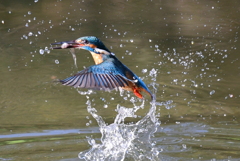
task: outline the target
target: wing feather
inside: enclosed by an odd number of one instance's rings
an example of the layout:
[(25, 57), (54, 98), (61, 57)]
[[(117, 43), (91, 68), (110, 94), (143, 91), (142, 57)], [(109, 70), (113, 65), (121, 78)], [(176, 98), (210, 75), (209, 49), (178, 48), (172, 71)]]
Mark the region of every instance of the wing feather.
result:
[(91, 84), (90, 83), (90, 88), (94, 88), (95, 86), (95, 82), (96, 82), (94, 78), (93, 73), (90, 73), (90, 78), (89, 76), (90, 80)]
[(115, 88), (120, 87), (122, 86), (119, 84), (114, 76), (115, 75), (109, 75), (109, 77), (110, 77), (113, 84)]
[(106, 82), (104, 78), (101, 78), (103, 77), (99, 74), (97, 74), (98, 81), (99, 85), (103, 88), (108, 88), (107, 82)]
[(111, 90), (113, 87), (111, 83), (107, 74), (102, 74), (103, 79), (106, 81), (107, 85), (107, 88), (108, 86)]
[(61, 80), (60, 81), (63, 85), (72, 86), (76, 88), (89, 88), (93, 89), (106, 90), (106, 91), (118, 88), (119, 87), (125, 87), (133, 80), (129, 80), (124, 74), (125, 73), (121, 73), (121, 70), (118, 70), (114, 65), (110, 63), (106, 64), (102, 63), (102, 64), (92, 66), (83, 70), (71, 77)]
[(83, 76), (85, 77), (82, 78), (82, 82), (80, 87), (82, 88), (86, 88), (86, 86), (88, 74), (84, 74)]

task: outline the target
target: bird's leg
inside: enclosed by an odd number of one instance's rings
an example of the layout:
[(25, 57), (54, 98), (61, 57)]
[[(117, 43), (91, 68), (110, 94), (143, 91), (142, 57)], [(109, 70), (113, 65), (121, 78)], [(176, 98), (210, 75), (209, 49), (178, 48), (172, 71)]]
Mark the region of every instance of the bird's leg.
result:
[(137, 88), (133, 87), (133, 92), (138, 98), (143, 99), (143, 97), (139, 91), (138, 92)]

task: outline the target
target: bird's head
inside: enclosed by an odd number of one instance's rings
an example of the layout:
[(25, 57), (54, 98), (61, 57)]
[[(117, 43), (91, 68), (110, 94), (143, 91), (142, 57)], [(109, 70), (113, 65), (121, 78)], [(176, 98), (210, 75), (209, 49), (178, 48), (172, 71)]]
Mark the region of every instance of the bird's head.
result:
[(101, 41), (101, 40), (94, 36), (83, 36), (85, 37), (81, 37), (75, 40), (70, 41), (66, 41), (54, 43), (50, 44), (53, 45), (60, 45), (62, 46), (54, 47), (52, 48), (54, 49), (60, 49), (71, 48), (75, 48), (87, 50), (94, 53), (99, 54), (111, 54), (111, 53), (105, 46)]

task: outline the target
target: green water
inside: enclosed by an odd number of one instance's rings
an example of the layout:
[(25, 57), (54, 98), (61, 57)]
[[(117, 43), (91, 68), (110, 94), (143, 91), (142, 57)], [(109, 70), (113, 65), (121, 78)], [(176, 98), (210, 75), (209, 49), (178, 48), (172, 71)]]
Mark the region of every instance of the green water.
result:
[[(11, 0), (0, 2), (0, 70), (1, 74), (0, 95), (0, 160), (78, 160), (78, 153), (90, 148), (85, 136), (90, 136), (99, 141), (100, 135), (97, 123), (86, 110), (86, 95), (81, 95), (73, 88), (63, 86), (54, 82), (53, 78), (63, 79), (93, 64), (91, 56), (87, 51), (76, 51), (78, 68), (75, 68), (72, 57), (68, 50), (51, 50), (50, 42), (72, 40), (82, 36), (91, 35), (99, 37), (112, 52), (126, 65), (139, 76), (149, 85), (153, 83), (157, 84), (157, 91), (150, 87), (151, 91), (156, 91), (157, 101), (166, 103), (157, 107), (161, 124), (153, 140), (158, 148), (163, 160), (228, 160), (235, 161), (240, 160), (239, 112), (240, 92), (239, 80), (240, 76), (239, 53), (239, 8), (240, 2), (232, 0), (228, 1), (199, 1), (121, 1), (62, 1), (31, 0), (24, 1)], [(120, 104), (127, 107), (133, 106), (115, 91), (110, 93), (98, 91), (88, 97), (94, 100), (93, 105), (106, 122), (111, 124), (116, 116), (116, 105)], [(157, 69), (157, 78), (153, 81), (149, 74), (152, 69)], [(142, 110), (138, 111), (139, 118), (145, 115), (148, 110), (148, 105)], [(138, 119), (127, 119), (128, 123)], [(44, 54), (40, 54), (41, 50), (45, 50)], [(146, 105), (150, 104), (148, 99)]]

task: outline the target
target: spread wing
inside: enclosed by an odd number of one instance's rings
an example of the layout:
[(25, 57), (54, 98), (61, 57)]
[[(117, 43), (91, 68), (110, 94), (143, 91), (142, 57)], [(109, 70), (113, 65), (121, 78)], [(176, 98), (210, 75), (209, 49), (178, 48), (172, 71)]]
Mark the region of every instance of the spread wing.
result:
[(96, 65), (91, 66), (81, 71), (73, 76), (72, 76), (60, 81), (63, 85), (72, 86), (76, 88), (88, 88), (92, 89), (108, 91), (113, 89), (117, 89), (119, 87), (124, 87), (128, 86), (128, 81), (132, 82), (132, 80), (130, 80), (123, 74), (121, 70), (118, 70), (114, 64), (112, 63), (107, 62), (103, 62), (102, 64)]

